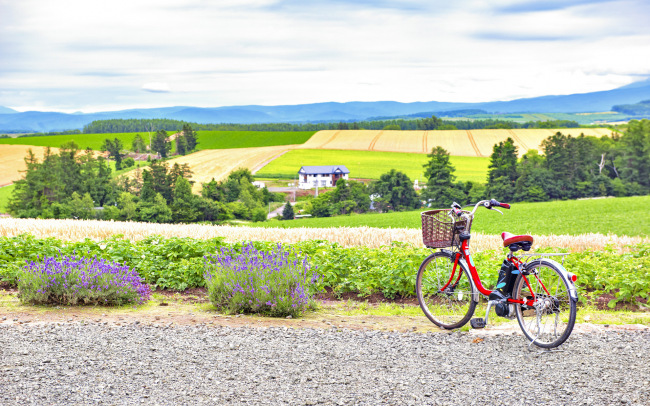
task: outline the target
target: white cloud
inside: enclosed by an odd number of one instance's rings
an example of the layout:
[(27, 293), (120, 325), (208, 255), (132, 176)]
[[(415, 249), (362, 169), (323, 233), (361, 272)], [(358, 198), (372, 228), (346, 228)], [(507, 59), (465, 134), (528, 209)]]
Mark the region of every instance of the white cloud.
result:
[(17, 2), (0, 0), (0, 105), (26, 109), (34, 107), (65, 111), (112, 109), (168, 105), (215, 106), (245, 104), (291, 104), (328, 101), (378, 100), (417, 101), (485, 101), (602, 90), (624, 85), (644, 74), (650, 75), (646, 56), (650, 39), (650, 28), (644, 21), (650, 9), (643, 1), (601, 2), (594, 4), (580, 0), (570, 2), (500, 1), (488, 3), (476, 1), (360, 1), (234, 0), (213, 2), (169, 0), (115, 0), (111, 2), (24, 0)]
[(171, 90), (168, 84), (163, 82), (149, 82), (151, 83), (147, 83), (143, 84), (141, 89), (148, 92), (159, 93), (166, 93), (171, 91)]

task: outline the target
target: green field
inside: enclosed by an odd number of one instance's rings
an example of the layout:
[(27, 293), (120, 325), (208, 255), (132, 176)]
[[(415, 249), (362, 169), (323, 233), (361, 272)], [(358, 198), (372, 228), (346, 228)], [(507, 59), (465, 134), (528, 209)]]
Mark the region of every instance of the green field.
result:
[[(90, 148), (94, 150), (99, 150), (105, 139), (109, 138), (112, 139), (117, 138), (121, 141), (125, 148), (130, 148), (136, 133), (109, 133), (107, 134), (78, 134), (50, 136), (28, 137), (0, 139), (0, 144), (28, 145), (41, 146), (59, 147), (65, 143), (73, 141), (82, 149)], [(147, 143), (148, 137), (147, 133), (140, 133)]]
[[(197, 131), (199, 144), (197, 149), (223, 149), (270, 146), (281, 145), (302, 144), (316, 132), (312, 131), (302, 132), (267, 132), (245, 131)], [(70, 141), (77, 143), (81, 149), (90, 148), (94, 150), (99, 150), (105, 139), (120, 139), (125, 149), (130, 149), (134, 138), (137, 133), (108, 133), (104, 134), (78, 134), (0, 139), (0, 144), (28, 145), (58, 147)], [(149, 135), (145, 132), (139, 132), (146, 144), (149, 142)], [(172, 141), (174, 151), (176, 146)], [(168, 131), (171, 136), (174, 132)]]
[(6, 211), (6, 207), (10, 196), (14, 188), (13, 184), (8, 186), (2, 187), (0, 187), (0, 213), (5, 213)]
[(198, 149), (226, 149), (283, 145), (302, 144), (308, 140), (315, 132), (314, 131), (290, 132), (271, 132), (249, 131), (198, 131)]
[[(482, 209), (478, 210), (471, 231), (493, 234), (499, 234), (505, 230), (515, 234), (528, 233), (535, 235), (565, 234), (576, 235), (587, 233), (596, 233), (635, 236), (650, 236), (650, 220), (648, 216), (648, 205), (650, 205), (650, 196), (633, 197), (527, 203), (514, 203), (511, 210), (502, 210), (504, 215)], [(264, 227), (337, 227), (344, 226), (353, 227), (366, 226), (384, 228), (421, 228), (420, 210), (416, 211), (343, 216), (324, 218), (307, 218), (291, 221), (271, 221), (263, 223), (254, 223), (249, 225)]]
[[(302, 150), (292, 150), (273, 161), (259, 171), (255, 176), (269, 178), (294, 178), (302, 165), (345, 165), (350, 171), (350, 178), (371, 179), (378, 179), (383, 174), (394, 168), (407, 174), (411, 180), (418, 179), (424, 183), (423, 166), (427, 161), (426, 154), (388, 152), (335, 150), (300, 149)], [(484, 157), (469, 157), (451, 156), (451, 163), (455, 166), (458, 180), (467, 181), (485, 182), (490, 158)]]

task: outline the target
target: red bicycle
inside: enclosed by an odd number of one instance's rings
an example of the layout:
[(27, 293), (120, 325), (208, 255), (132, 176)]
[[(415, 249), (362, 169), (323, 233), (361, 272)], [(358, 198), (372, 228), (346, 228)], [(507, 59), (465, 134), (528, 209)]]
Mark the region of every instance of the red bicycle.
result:
[[(471, 212), (464, 210), (455, 202), (450, 210), (433, 210), (422, 213), (424, 244), (429, 248), (445, 248), (431, 254), (422, 263), (417, 274), (416, 289), (419, 303), (426, 316), (439, 327), (446, 329), (460, 328), (470, 320), (473, 328), (485, 328), (492, 306), (498, 316), (517, 320), (525, 336), (531, 343), (543, 348), (554, 348), (565, 342), (571, 333), (575, 323), (578, 295), (574, 283), (577, 278), (559, 263), (548, 258), (548, 254), (530, 254), (514, 255), (518, 250), (529, 251), (533, 243), (533, 237), (529, 235), (513, 235), (506, 232), (502, 233), (503, 246), (511, 249), (501, 266), (497, 284), (494, 290), (485, 289), (481, 281), (469, 250), (471, 225), (476, 211), (480, 206), (503, 213), (494, 207), (509, 209), (511, 205), (493, 200), (479, 201)], [(471, 319), (480, 298), (479, 294), (488, 298), (486, 317)]]

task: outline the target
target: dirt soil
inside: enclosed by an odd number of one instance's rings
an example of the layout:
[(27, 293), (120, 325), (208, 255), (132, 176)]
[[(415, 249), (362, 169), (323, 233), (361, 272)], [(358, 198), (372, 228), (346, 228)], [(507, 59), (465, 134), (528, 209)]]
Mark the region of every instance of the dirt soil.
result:
[[(117, 325), (139, 324), (164, 326), (185, 325), (225, 326), (234, 327), (271, 327), (341, 329), (394, 331), (405, 332), (428, 332), (449, 333), (436, 327), (423, 315), (413, 316), (409, 315), (381, 316), (355, 311), (361, 302), (366, 303), (371, 307), (375, 307), (382, 303), (395, 303), (404, 308), (417, 307), (417, 299), (411, 298), (389, 300), (379, 294), (364, 298), (360, 298), (356, 295), (335, 296), (331, 291), (319, 296), (320, 310), (295, 319), (291, 318), (275, 318), (252, 315), (229, 315), (218, 312), (209, 304), (206, 288), (189, 289), (181, 292), (168, 290), (156, 291), (156, 297), (146, 305), (142, 306), (111, 308), (106, 307), (52, 306), (22, 306), (18, 298), (16, 289), (4, 285), (0, 289), (0, 323), (7, 324), (44, 323), (95, 323)], [(585, 323), (578, 323), (574, 331), (587, 333), (608, 330), (630, 330), (649, 329), (648, 325), (609, 325)], [(469, 334), (480, 335), (521, 334), (516, 320), (493, 325), (481, 330), (471, 330)]]

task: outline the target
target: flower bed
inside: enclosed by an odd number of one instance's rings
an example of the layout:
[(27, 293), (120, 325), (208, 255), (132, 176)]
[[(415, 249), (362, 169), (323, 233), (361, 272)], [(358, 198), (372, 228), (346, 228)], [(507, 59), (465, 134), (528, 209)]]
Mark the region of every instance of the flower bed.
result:
[(300, 258), (297, 253), (285, 250), (278, 244), (273, 250), (267, 252), (258, 250), (251, 244), (247, 244), (239, 252), (222, 248), (219, 254), (205, 258), (205, 277), (211, 302), (219, 309), (232, 313), (258, 313), (279, 317), (299, 315), (314, 305), (313, 295), (317, 289), (319, 277), (314, 268), (310, 268), (307, 257)]
[(38, 304), (88, 305), (107, 305), (142, 304), (149, 299), (151, 292), (149, 286), (145, 284), (139, 275), (128, 267), (102, 259), (60, 255), (45, 258), (39, 263), (33, 261), (18, 272), (18, 285), (21, 301), (25, 303)]

